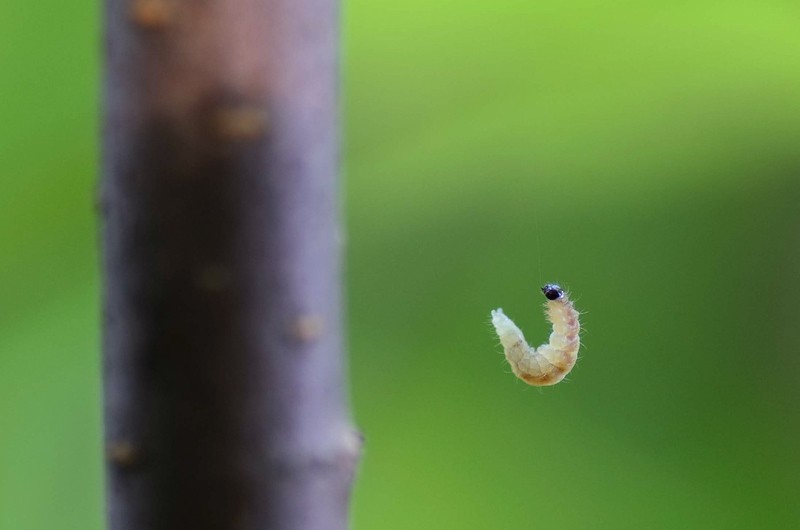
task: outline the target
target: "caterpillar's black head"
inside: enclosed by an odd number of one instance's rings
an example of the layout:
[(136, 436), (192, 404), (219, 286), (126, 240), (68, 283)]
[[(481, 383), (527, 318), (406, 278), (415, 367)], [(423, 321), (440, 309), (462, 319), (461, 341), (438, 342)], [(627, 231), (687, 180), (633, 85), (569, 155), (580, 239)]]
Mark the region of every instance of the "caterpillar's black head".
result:
[(558, 285), (554, 284), (547, 284), (540, 289), (544, 295), (548, 300), (553, 301), (560, 299), (564, 296), (564, 291)]

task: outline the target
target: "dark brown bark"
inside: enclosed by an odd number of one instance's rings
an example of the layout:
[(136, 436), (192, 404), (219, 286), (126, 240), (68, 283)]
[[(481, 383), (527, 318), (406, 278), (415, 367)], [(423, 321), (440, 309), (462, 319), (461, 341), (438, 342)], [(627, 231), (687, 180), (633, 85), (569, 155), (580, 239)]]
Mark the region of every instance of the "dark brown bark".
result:
[(349, 421), (343, 384), (337, 170), (338, 166), (337, 92), (338, 8), (336, 0), (108, 0), (106, 7), (106, 66), (102, 198), (105, 287), (104, 299), (105, 431), (108, 455), (107, 490), (109, 526), (112, 530), (207, 529), (332, 530), (346, 528), (349, 493), (360, 442)]

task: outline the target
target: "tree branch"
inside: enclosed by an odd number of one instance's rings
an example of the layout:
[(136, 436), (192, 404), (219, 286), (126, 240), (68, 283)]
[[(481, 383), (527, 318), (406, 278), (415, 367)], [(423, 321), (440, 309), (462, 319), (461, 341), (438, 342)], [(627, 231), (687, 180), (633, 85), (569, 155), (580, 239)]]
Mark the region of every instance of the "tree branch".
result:
[(346, 528), (349, 493), (361, 441), (350, 425), (342, 379), (340, 230), (338, 220), (338, 158), (337, 95), (338, 6), (336, 0), (240, 0), (191, 2), (184, 0), (108, 0), (106, 10), (107, 49), (102, 197), (105, 286), (104, 301), (105, 427), (108, 456), (108, 515), (111, 530), (206, 529), (334, 530)]

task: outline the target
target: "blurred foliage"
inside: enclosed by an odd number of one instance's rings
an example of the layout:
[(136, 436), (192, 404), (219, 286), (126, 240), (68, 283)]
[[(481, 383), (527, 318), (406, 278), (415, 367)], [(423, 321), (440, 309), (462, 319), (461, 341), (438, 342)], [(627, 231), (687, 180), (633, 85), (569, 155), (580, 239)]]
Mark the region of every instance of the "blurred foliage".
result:
[[(800, 176), (800, 7), (789, 1), (638, 1), (370, 2), (348, 1), (344, 14), (345, 204), (349, 232), (347, 289), (352, 393), (357, 420), (368, 442), (354, 498), (355, 529), (692, 528), (784, 528), (800, 526), (800, 453), (796, 450), (800, 424), (800, 340), (792, 330), (799, 316)], [(99, 12), (96, 4), (14, 2), (0, 4), (0, 340), (0, 530), (102, 528), (98, 271), (93, 195), (97, 166)], [(543, 390), (526, 387), (509, 373), (488, 323), (489, 310), (502, 305), (536, 344), (547, 337), (537, 285), (556, 280), (569, 287), (585, 315), (582, 357), (568, 382)]]

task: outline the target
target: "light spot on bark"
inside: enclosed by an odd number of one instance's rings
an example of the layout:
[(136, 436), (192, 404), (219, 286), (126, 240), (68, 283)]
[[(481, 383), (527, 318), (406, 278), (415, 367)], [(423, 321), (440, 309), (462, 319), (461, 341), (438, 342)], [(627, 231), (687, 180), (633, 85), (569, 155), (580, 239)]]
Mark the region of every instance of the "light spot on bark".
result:
[(303, 315), (295, 319), (291, 326), (290, 332), (293, 337), (303, 342), (311, 342), (317, 339), (322, 333), (324, 327), (324, 323), (321, 317), (313, 315)]
[(217, 133), (223, 138), (238, 141), (252, 140), (261, 136), (266, 129), (268, 120), (266, 111), (261, 107), (245, 105), (235, 105), (221, 108), (216, 111), (215, 120), (214, 120)]
[(345, 430), (345, 436), (344, 445), (348, 453), (352, 455), (358, 455), (363, 447), (365, 439), (363, 434), (361, 432), (350, 427)]
[(152, 30), (164, 29), (172, 20), (174, 12), (174, 7), (172, 1), (168, 0), (132, 0), (130, 11), (130, 17), (137, 25), (145, 29)]
[(361, 454), (364, 443), (364, 437), (360, 432), (350, 426), (346, 426), (341, 430), (342, 437), (340, 444), (340, 449), (337, 454), (337, 466), (350, 473), (354, 473), (356, 466)]
[(136, 448), (133, 444), (128, 441), (123, 440), (121, 441), (112, 442), (108, 445), (107, 452), (107, 458), (112, 464), (121, 469), (131, 469), (138, 465), (141, 461), (141, 451)]

